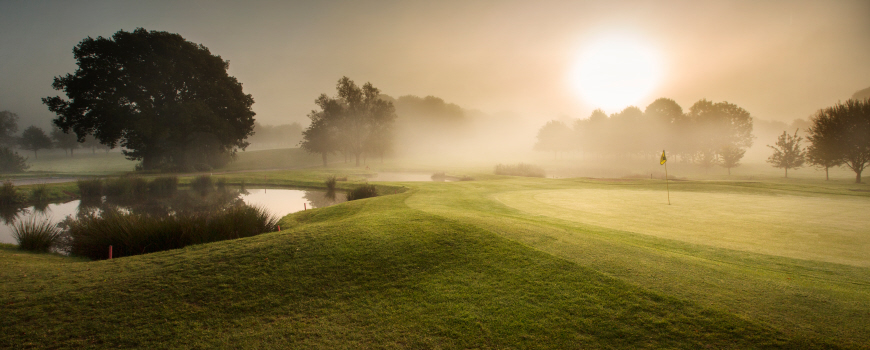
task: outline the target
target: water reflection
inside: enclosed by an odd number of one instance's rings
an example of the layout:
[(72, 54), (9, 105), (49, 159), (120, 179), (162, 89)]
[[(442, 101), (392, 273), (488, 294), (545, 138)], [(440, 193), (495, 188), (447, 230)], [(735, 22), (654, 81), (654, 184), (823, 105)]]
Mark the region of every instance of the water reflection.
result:
[(203, 196), (197, 192), (180, 190), (173, 196), (106, 196), (102, 198), (86, 198), (59, 204), (47, 204), (36, 207), (0, 207), (0, 243), (16, 244), (12, 234), (12, 225), (18, 220), (26, 219), (34, 215), (50, 219), (54, 223), (59, 223), (68, 216), (79, 217), (85, 215), (97, 215), (104, 211), (119, 211), (145, 215), (157, 216), (217, 210), (241, 203), (264, 207), (273, 215), (280, 217), (301, 210), (328, 206), (346, 201), (346, 193), (336, 192), (331, 195), (322, 190), (280, 189), (258, 189), (228, 188), (224, 190), (213, 191)]

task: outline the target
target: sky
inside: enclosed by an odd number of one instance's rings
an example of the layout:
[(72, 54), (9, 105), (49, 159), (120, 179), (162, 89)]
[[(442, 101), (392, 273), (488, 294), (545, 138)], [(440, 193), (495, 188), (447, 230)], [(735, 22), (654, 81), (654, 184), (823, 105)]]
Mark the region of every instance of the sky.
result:
[[(433, 95), (466, 108), (493, 114), (508, 114), (543, 124), (550, 119), (585, 118), (597, 107), (613, 114), (629, 104), (644, 107), (658, 97), (670, 97), (686, 109), (700, 99), (731, 102), (748, 110), (754, 117), (787, 122), (849, 98), (854, 92), (870, 85), (870, 1), (325, 1), (24, 1), (0, 0), (0, 110), (9, 110), (20, 115), (22, 128), (30, 123), (47, 127), (54, 116), (39, 99), (63, 94), (51, 88), (53, 77), (75, 72), (72, 48), (85, 37), (108, 37), (120, 30), (131, 31), (138, 27), (177, 33), (231, 62), (229, 71), (255, 99), (256, 119), (264, 124), (307, 123), (306, 113), (315, 108), (314, 99), (321, 93), (333, 94), (336, 81), (344, 75), (359, 83), (370, 82), (387, 95)], [(623, 58), (589, 59), (590, 52), (609, 52), (634, 57), (625, 62), (651, 68), (643, 89), (619, 95), (623, 100), (606, 101), (592, 95), (594, 91), (615, 95), (602, 84), (612, 81), (601, 66)], [(597, 80), (576, 72), (586, 70), (598, 75)], [(645, 75), (641, 71), (625, 79)]]

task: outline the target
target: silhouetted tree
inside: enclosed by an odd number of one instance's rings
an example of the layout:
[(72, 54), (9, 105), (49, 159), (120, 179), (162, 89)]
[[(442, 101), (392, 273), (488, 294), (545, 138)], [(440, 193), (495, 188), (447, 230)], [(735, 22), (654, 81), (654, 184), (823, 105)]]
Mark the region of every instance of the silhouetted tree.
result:
[(825, 169), (826, 175), (826, 180), (829, 180), (829, 169), (843, 164), (842, 154), (838, 148), (838, 144), (835, 120), (821, 109), (811, 120), (811, 125), (808, 130), (807, 138), (811, 143), (807, 148), (806, 155), (807, 161), (814, 166)]
[(746, 151), (733, 145), (727, 145), (722, 147), (719, 151), (720, 161), (720, 165), (728, 169), (729, 176), (731, 168), (737, 167), (741, 164), (739, 162), (743, 157)]
[(265, 147), (294, 147), (298, 145), (302, 138), (302, 128), (300, 124), (295, 122), (290, 124), (272, 125), (265, 125), (255, 122), (252, 136), (247, 139), (252, 146)]
[(813, 157), (818, 157), (820, 161), (833, 164), (837, 161), (853, 170), (856, 174), (856, 183), (860, 183), (862, 171), (870, 164), (870, 100), (856, 100), (852, 99), (822, 110), (812, 119), (813, 126), (810, 131), (810, 136), (813, 143), (814, 153)]
[(785, 176), (787, 179), (787, 173), (788, 169), (797, 169), (803, 166), (805, 159), (805, 152), (801, 149), (800, 145), (802, 138), (797, 135), (797, 129), (794, 135), (788, 135), (784, 130), (782, 135), (780, 135), (775, 145), (776, 146), (767, 145), (774, 150), (774, 154), (769, 157), (767, 161), (775, 167), (785, 169)]
[(80, 144), (74, 134), (66, 133), (56, 127), (51, 130), (51, 138), (54, 142), (55, 148), (63, 149), (68, 151), (72, 158), (74, 149), (79, 148)]
[(22, 149), (34, 151), (35, 158), (38, 158), (37, 151), (41, 149), (48, 149), (52, 148), (52, 141), (40, 127), (30, 126), (23, 131), (20, 141), (20, 145)]
[(571, 139), (572, 133), (570, 128), (566, 126), (563, 122), (552, 120), (539, 129), (537, 136), (537, 142), (534, 146), (535, 150), (541, 151), (554, 152), (554, 159), (559, 152), (565, 152), (571, 150)]
[(95, 153), (96, 149), (99, 148), (105, 148), (105, 149), (107, 153), (110, 149), (109, 147), (102, 144), (92, 135), (87, 135), (81, 145), (82, 148), (90, 148), (92, 149), (92, 153)]
[[(127, 159), (140, 160), (143, 169), (173, 168), (190, 169), (204, 151), (218, 154), (206, 160), (220, 163), (249, 144), (244, 140), (252, 131), (255, 113), (250, 109), (253, 102), (251, 95), (243, 93), (241, 83), (227, 74), (229, 63), (216, 55), (212, 55), (205, 46), (193, 43), (176, 34), (138, 28), (132, 32), (119, 31), (110, 38), (85, 38), (73, 50), (78, 66), (76, 73), (54, 78), (53, 89), (65, 91), (69, 101), (57, 96), (44, 98), (43, 103), (59, 116), (53, 122), (65, 132), (74, 131), (81, 142), (91, 133), (103, 144), (113, 147), (119, 142)], [(203, 140), (202, 134), (209, 134), (211, 143), (205, 148), (195, 142)]]
[(18, 115), (12, 112), (8, 111), (0, 111), (0, 145), (12, 146), (16, 143), (16, 139), (14, 135), (18, 130)]

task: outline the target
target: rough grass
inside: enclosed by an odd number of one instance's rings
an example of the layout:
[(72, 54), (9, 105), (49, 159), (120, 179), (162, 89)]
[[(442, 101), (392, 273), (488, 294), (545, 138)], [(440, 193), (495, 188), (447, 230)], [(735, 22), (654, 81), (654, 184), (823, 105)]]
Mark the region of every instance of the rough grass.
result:
[(350, 201), (368, 198), (379, 196), (378, 195), (377, 187), (373, 185), (369, 184), (363, 184), (356, 187), (347, 193), (347, 200)]
[(32, 216), (25, 220), (19, 220), (12, 225), (12, 235), (18, 244), (20, 249), (37, 252), (47, 252), (59, 242), (62, 232), (62, 230), (55, 225), (49, 219)]
[(521, 176), (528, 177), (545, 177), (545, 172), (543, 168), (534, 165), (522, 163), (516, 164), (499, 164), (495, 166), (494, 174), (498, 175)]
[[(0, 248), (0, 305), (4, 305), (0, 326), (0, 347), (277, 348), (729, 348), (866, 348), (870, 341), (870, 272), (864, 267), (779, 256), (664, 238), (656, 235), (532, 213), (499, 201), (513, 191), (654, 190), (660, 181), (603, 181), (502, 178), (492, 181), (414, 184), (408, 192), (295, 213), (281, 220), (282, 232), (109, 261), (83, 263), (75, 259), (19, 253), (11, 248)], [(683, 182), (679, 192), (784, 196), (791, 198), (867, 199), (867, 194), (834, 184), (763, 183), (759, 184)], [(245, 174), (234, 180), (322, 184), (322, 172), (272, 174)], [(800, 225), (784, 220), (781, 225)]]

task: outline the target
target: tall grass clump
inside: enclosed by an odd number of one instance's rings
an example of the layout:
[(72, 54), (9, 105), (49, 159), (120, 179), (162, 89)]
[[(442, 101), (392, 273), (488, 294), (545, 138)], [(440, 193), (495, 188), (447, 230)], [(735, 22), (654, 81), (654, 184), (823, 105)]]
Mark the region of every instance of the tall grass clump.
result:
[(495, 175), (525, 176), (523, 177), (545, 177), (545, 173), (543, 169), (537, 166), (523, 163), (513, 165), (507, 164), (500, 164), (496, 165), (495, 170)]
[(21, 249), (38, 252), (48, 252), (55, 244), (59, 242), (62, 232), (60, 228), (51, 223), (50, 219), (43, 218), (41, 221), (34, 216), (29, 217), (31, 218), (17, 221), (12, 228), (12, 234)]
[(148, 183), (148, 192), (154, 195), (165, 196), (169, 196), (173, 195), (177, 192), (178, 184), (178, 180), (177, 176), (163, 176), (154, 179)]
[(79, 190), (80, 196), (83, 198), (98, 198), (102, 197), (103, 191), (103, 184), (102, 180), (98, 179), (94, 179), (90, 180), (78, 180), (76, 183)]
[(277, 219), (262, 208), (239, 204), (214, 212), (182, 213), (166, 216), (156, 216), (115, 211), (105, 211), (100, 215), (85, 215), (76, 219), (68, 220), (69, 244), (70, 253), (96, 260), (107, 258), (108, 247), (113, 246), (113, 257), (130, 256), (180, 248), (190, 245), (247, 237), (277, 230)]
[(46, 184), (40, 184), (33, 187), (30, 194), (30, 200), (37, 203), (44, 203), (48, 201), (49, 197), (49, 192), (48, 188)]
[(213, 182), (211, 176), (207, 175), (203, 175), (195, 177), (192, 181), (190, 185), (192, 189), (201, 194), (201, 195), (205, 195), (211, 192), (214, 188)]
[(21, 202), (21, 197), (18, 193), (12, 181), (10, 180), (5, 180), (0, 188), (0, 205), (7, 206), (15, 205)]
[(325, 181), (325, 184), (328, 192), (334, 192), (336, 188), (337, 180), (336, 176), (333, 175), (328, 177)]
[(378, 195), (376, 186), (369, 184), (366, 184), (359, 186), (347, 193), (347, 200), (349, 201), (367, 198), (374, 197)]

